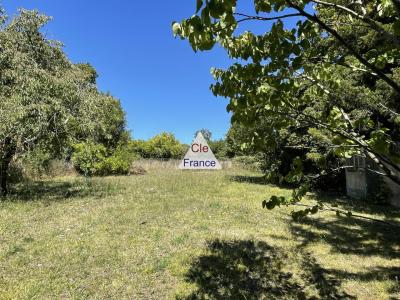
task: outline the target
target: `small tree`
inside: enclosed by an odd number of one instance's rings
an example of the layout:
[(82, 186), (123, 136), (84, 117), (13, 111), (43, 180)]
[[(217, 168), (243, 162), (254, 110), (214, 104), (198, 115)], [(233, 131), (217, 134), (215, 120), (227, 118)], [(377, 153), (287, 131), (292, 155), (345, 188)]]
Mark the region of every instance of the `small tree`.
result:
[(194, 136), (196, 137), (199, 132), (201, 132), (203, 136), (207, 141), (211, 141), (212, 135), (211, 131), (207, 129), (203, 129), (196, 131), (196, 132)]

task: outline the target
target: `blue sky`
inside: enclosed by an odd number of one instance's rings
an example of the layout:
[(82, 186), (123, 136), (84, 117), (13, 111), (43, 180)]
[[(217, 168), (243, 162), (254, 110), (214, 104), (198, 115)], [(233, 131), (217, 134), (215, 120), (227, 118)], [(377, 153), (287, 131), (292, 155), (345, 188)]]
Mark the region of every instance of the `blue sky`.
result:
[[(196, 130), (206, 128), (212, 132), (214, 139), (224, 137), (230, 125), (230, 117), (226, 110), (227, 99), (215, 98), (210, 92), (209, 87), (213, 80), (210, 74), (211, 67), (227, 67), (231, 63), (222, 49), (216, 48), (211, 52), (194, 53), (188, 43), (174, 38), (171, 32), (171, 23), (191, 16), (194, 12), (196, 0), (160, 1), (139, 1), (117, 0), (112, 1), (78, 0), (60, 1), (38, 0), (34, 1), (24, 0), (0, 0), (0, 4), (6, 9), (8, 15), (16, 14), (18, 8), (36, 9), (54, 18), (44, 29), (48, 38), (62, 41), (65, 45), (64, 50), (73, 62), (88, 62), (94, 66), (99, 73), (98, 84), (101, 91), (108, 91), (120, 100), (127, 114), (128, 126), (134, 138), (147, 139), (163, 131), (173, 132), (180, 141), (190, 143)], [(248, 7), (240, 7), (241, 11), (249, 11), (254, 1), (241, 1)], [(267, 29), (267, 24), (262, 24), (263, 30)]]

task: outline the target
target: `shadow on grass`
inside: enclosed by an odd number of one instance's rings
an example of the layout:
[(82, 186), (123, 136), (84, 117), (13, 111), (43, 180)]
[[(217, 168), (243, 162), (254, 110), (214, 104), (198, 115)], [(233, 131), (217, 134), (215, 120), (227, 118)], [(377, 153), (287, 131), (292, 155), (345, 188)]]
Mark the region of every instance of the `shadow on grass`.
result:
[(392, 206), (393, 205), (383, 203), (379, 204), (371, 201), (366, 200), (354, 199), (332, 192), (320, 192), (318, 193), (314, 193), (311, 197), (312, 200), (318, 200), (331, 205), (335, 206), (339, 206), (345, 210), (349, 210), (355, 213), (364, 213), (372, 215), (381, 215), (385, 221), (390, 221), (399, 222), (400, 218), (400, 208)]
[(396, 266), (390, 267), (374, 267), (365, 272), (349, 272), (341, 270), (329, 270), (330, 274), (339, 278), (344, 278), (354, 280), (358, 282), (369, 282), (373, 283), (375, 281), (382, 281), (389, 280), (393, 282), (392, 286), (387, 289), (388, 294), (393, 294), (393, 296), (389, 296), (388, 300), (389, 299), (399, 299), (397, 294), (400, 293), (400, 286), (399, 282), (400, 278), (400, 267)]
[(111, 183), (97, 182), (93, 179), (81, 178), (76, 178), (69, 181), (48, 180), (40, 181), (29, 181), (12, 186), (5, 201), (37, 201), (41, 200), (56, 201), (62, 201), (70, 198), (90, 196), (95, 197), (102, 197), (116, 192), (117, 187), (116, 187)]
[(352, 254), (366, 256), (380, 256), (386, 258), (400, 258), (399, 245), (400, 247), (400, 227), (393, 227), (375, 222), (374, 221), (343, 216), (340, 216), (334, 219), (323, 218), (315, 219), (307, 218), (291, 224), (291, 231), (293, 235), (301, 238), (303, 247), (315, 242), (322, 241), (329, 244), (334, 252), (345, 254)]
[[(177, 297), (177, 299), (316, 299), (320, 297), (324, 299), (354, 299), (354, 297), (340, 292), (340, 282), (335, 279), (325, 277), (325, 271), (311, 258), (304, 259), (305, 265), (301, 283), (292, 273), (285, 270), (289, 267), (284, 250), (272, 247), (265, 243), (246, 240), (238, 241), (226, 241), (214, 240), (208, 244), (207, 254), (199, 257), (192, 265), (185, 278), (188, 282), (196, 284), (197, 290), (190, 295), (184, 298)], [(307, 294), (304, 288), (314, 287), (318, 294), (311, 298)]]
[(254, 176), (250, 175), (246, 176), (244, 175), (231, 175), (230, 177), (229, 175), (229, 180), (233, 182), (262, 185), (270, 185), (285, 189), (292, 189), (295, 187), (287, 183), (275, 183), (269, 182), (265, 176), (265, 175)]
[[(381, 266), (371, 266), (365, 265), (367, 269), (361, 272), (354, 272), (337, 269), (330, 269), (328, 273), (337, 278), (345, 278), (365, 283), (377, 281), (389, 281), (393, 284), (386, 292), (395, 294), (400, 292), (400, 267), (394, 262), (400, 259), (400, 226), (390, 226), (370, 220), (353, 218), (354, 217), (338, 216), (335, 218), (325, 218), (322, 216), (319, 218), (307, 218), (291, 223), (290, 228), (292, 235), (301, 241), (299, 247), (299, 251), (304, 251), (304, 248), (312, 244), (322, 242), (329, 245), (332, 253), (339, 253), (342, 255), (355, 255), (363, 257), (363, 261), (367, 262), (369, 257), (380, 257), (387, 260), (389, 265)], [(368, 205), (364, 203), (363, 207), (358, 206), (360, 202), (348, 207), (354, 212), (367, 212), (373, 215), (382, 214), (386, 220), (394, 222), (399, 215), (398, 209), (388, 206), (372, 205)], [(334, 202), (330, 200), (332, 204), (338, 204)]]
[(233, 176), (229, 176), (229, 180), (234, 182), (245, 183), (255, 184), (264, 185), (268, 184), (267, 180), (266, 180), (265, 176), (251, 176), (235, 175), (231, 175)]

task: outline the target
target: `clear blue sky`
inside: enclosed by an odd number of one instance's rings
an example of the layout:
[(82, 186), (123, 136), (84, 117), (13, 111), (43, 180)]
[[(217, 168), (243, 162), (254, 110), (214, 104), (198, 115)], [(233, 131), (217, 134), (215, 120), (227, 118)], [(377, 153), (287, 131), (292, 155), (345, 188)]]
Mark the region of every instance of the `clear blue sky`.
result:
[[(212, 52), (194, 53), (188, 43), (174, 38), (171, 32), (171, 23), (190, 16), (194, 13), (195, 0), (161, 1), (141, 1), (119, 0), (112, 1), (78, 0), (59, 1), (51, 0), (0, 0), (0, 4), (6, 9), (8, 15), (14, 15), (18, 8), (36, 9), (54, 18), (45, 29), (48, 38), (62, 41), (65, 45), (65, 51), (73, 62), (87, 62), (93, 65), (99, 73), (98, 84), (101, 91), (108, 91), (120, 100), (127, 114), (128, 126), (134, 138), (147, 139), (163, 131), (173, 132), (180, 141), (188, 143), (192, 140), (194, 132), (199, 129), (206, 128), (213, 132), (213, 139), (224, 137), (230, 125), (230, 117), (226, 110), (227, 100), (214, 97), (208, 89), (213, 80), (210, 74), (210, 67), (227, 67), (230, 63), (223, 50), (216, 48)], [(249, 6), (241, 7), (241, 11), (249, 11), (254, 1), (240, 1)], [(261, 24), (264, 30), (268, 24)]]

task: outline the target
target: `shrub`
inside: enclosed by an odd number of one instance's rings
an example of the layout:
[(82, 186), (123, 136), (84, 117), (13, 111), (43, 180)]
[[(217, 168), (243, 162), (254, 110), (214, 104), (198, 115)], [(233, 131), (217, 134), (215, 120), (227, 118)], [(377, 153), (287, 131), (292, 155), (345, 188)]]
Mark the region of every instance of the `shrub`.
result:
[(86, 176), (128, 175), (129, 171), (132, 162), (135, 158), (134, 154), (130, 151), (128, 147), (121, 145), (114, 151), (110, 155), (104, 145), (90, 142), (86, 143), (80, 143), (73, 146), (74, 151), (72, 157), (72, 161), (77, 171)]
[(208, 141), (208, 144), (213, 152), (217, 159), (223, 159), (230, 158), (228, 152), (229, 152), (227, 144), (225, 140), (223, 139), (219, 139), (221, 140)]
[(107, 150), (105, 146), (101, 144), (97, 144), (90, 142), (86, 143), (80, 143), (73, 145), (73, 149), (72, 162), (77, 171), (85, 176), (100, 175), (104, 167), (105, 162), (107, 153)]
[(177, 159), (182, 157), (187, 149), (184, 149), (179, 141), (175, 137), (173, 134), (165, 132), (155, 136), (147, 141), (137, 140), (130, 142), (130, 147), (132, 151), (138, 155), (143, 158), (164, 159)]
[(164, 132), (152, 138), (146, 143), (147, 145), (146, 149), (148, 152), (151, 158), (157, 158), (168, 159), (179, 158), (181, 155), (181, 147), (180, 143), (173, 134), (167, 133)]
[(136, 158), (132, 152), (130, 152), (128, 148), (124, 146), (119, 146), (111, 156), (107, 157), (102, 165), (101, 175), (125, 175), (129, 174), (129, 171), (133, 160)]
[(140, 140), (131, 140), (129, 143), (129, 147), (131, 152), (138, 156), (143, 158), (147, 158), (148, 155), (146, 151), (146, 141)]

